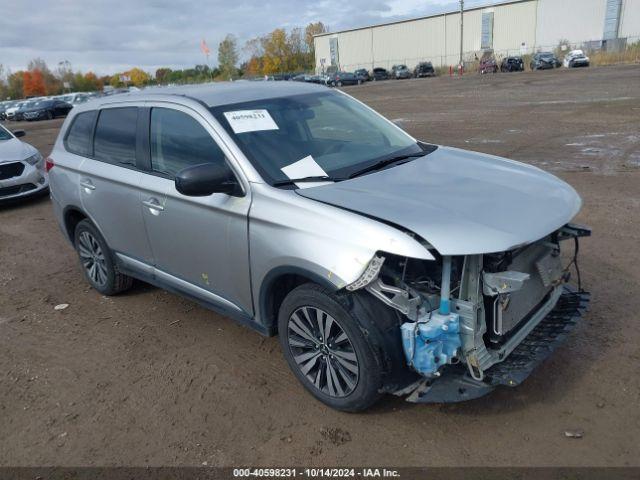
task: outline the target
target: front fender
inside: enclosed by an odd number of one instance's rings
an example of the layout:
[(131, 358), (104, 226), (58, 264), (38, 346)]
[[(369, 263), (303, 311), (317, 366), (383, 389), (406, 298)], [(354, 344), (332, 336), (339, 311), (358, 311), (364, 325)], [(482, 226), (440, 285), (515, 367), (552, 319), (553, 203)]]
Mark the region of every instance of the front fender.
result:
[(386, 252), (401, 256), (426, 260), (435, 259), (426, 247), (410, 234), (374, 219), (296, 195), (293, 191), (276, 189), (264, 184), (252, 184), (253, 200), (249, 217), (249, 237), (253, 296), (258, 295), (270, 272), (286, 268), (307, 272), (322, 283), (337, 291), (358, 279), (376, 252)]

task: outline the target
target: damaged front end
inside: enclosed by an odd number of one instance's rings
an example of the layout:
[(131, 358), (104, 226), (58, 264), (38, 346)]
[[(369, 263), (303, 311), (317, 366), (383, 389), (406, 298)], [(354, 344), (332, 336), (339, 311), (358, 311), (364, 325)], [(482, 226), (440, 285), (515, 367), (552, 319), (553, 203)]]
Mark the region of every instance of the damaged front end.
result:
[[(582, 290), (577, 261), (579, 238), (591, 234), (588, 228), (568, 224), (539, 241), (501, 253), (459, 256), (436, 256), (436, 261), (417, 260), (391, 255), (376, 256), (359, 279), (345, 288), (351, 291), (364, 288), (371, 294), (400, 313), (402, 345), (408, 366), (420, 375), (420, 380), (394, 393), (408, 396), (407, 400), (422, 403), (463, 401), (485, 395), (499, 385), (516, 386), (526, 379), (536, 366), (544, 360), (564, 338), (588, 303), (588, 294)], [(574, 254), (569, 258), (561, 258), (561, 243), (566, 240), (574, 240)], [(573, 268), (577, 274), (577, 291), (568, 285)]]

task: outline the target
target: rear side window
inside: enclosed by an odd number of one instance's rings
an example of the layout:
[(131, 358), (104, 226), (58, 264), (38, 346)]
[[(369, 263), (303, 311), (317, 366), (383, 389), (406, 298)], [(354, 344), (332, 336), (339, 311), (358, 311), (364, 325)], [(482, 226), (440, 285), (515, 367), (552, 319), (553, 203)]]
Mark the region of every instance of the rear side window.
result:
[(94, 158), (98, 160), (117, 165), (134, 166), (136, 157), (136, 134), (138, 109), (135, 107), (126, 107), (122, 108), (112, 108), (101, 110), (97, 123), (94, 140)]
[(151, 112), (150, 139), (152, 170), (172, 177), (180, 170), (187, 167), (207, 163), (225, 164), (225, 156), (223, 152), (208, 132), (192, 117), (182, 112), (164, 108), (153, 108)]
[(91, 137), (97, 111), (88, 111), (76, 115), (70, 128), (65, 140), (65, 148), (72, 153), (83, 156), (91, 156)]

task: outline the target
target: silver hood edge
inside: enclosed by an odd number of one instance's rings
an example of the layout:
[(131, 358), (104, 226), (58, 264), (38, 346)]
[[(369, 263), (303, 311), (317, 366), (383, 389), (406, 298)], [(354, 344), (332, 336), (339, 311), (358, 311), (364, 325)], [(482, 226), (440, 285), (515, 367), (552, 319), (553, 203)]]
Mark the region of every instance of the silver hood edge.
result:
[(442, 255), (469, 255), (505, 251), (539, 240), (570, 222), (580, 210), (582, 202), (576, 191), (564, 181), (536, 167), (495, 156), (448, 147), (440, 147), (432, 153), (407, 163), (350, 180), (296, 191), (299, 195), (386, 222), (413, 232), (430, 244)]

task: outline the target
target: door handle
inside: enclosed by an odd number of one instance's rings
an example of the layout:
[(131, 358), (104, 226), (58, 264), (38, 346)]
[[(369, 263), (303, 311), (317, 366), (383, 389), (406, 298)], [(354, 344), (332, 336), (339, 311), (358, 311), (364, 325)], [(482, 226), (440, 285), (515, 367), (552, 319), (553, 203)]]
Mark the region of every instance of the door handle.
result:
[(156, 214), (156, 216), (159, 212), (164, 210), (164, 206), (160, 204), (156, 198), (151, 198), (149, 199), (144, 201), (141, 203), (153, 211), (150, 213)]
[(90, 179), (85, 179), (80, 182), (80, 185), (84, 188), (88, 190), (95, 190), (96, 187), (95, 186), (91, 181)]

